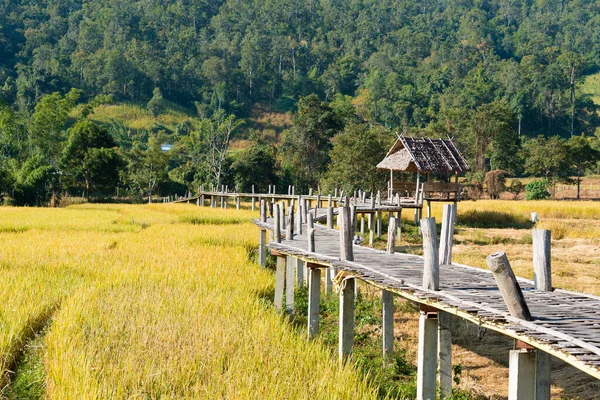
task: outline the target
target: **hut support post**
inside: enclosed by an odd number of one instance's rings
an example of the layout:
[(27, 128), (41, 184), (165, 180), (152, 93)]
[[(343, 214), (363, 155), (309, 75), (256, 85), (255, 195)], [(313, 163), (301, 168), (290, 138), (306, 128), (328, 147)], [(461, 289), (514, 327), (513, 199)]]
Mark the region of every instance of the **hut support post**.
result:
[(417, 384), (417, 400), (436, 400), (436, 387), (437, 351), (437, 329), (438, 321), (436, 312), (430, 312), (424, 309), (420, 313), (419, 326), (418, 357)]
[(319, 333), (320, 317), (319, 312), (320, 298), (321, 270), (308, 264), (309, 282), (308, 314), (308, 336), (312, 339)]

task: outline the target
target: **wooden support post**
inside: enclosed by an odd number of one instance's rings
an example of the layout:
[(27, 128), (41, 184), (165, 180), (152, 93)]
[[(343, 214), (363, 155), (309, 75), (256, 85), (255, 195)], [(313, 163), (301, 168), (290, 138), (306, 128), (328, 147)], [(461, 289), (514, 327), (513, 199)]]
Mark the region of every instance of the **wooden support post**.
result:
[(420, 224), (423, 238), (424, 263), (423, 280), (423, 288), (431, 290), (439, 290), (439, 258), (437, 240), (437, 235), (435, 218), (427, 218), (421, 220)]
[(238, 194), (236, 197), (236, 210), (239, 210), (240, 208), (240, 198)]
[(355, 233), (356, 233), (357, 227), (357, 221), (356, 206), (353, 204), (349, 206), (350, 214), (350, 236), (351, 242), (353, 242)]
[(262, 222), (266, 222), (267, 218), (267, 216), (266, 203), (264, 199), (260, 199), (259, 207), (260, 213), (260, 219)]
[(309, 283), (308, 306), (308, 336), (312, 339), (319, 333), (320, 316), (319, 314), (320, 300), (321, 272), (319, 268), (309, 266)]
[(294, 217), (295, 219), (294, 213), (294, 209), (291, 205), (288, 209), (288, 218), (286, 222), (286, 240), (293, 240), (294, 232)]
[(383, 355), (384, 361), (389, 361), (393, 358), (394, 350), (394, 314), (393, 293), (384, 289), (382, 291), (382, 305), (383, 307), (382, 324)]
[(491, 255), (486, 258), (487, 264), (489, 268), (492, 272), (504, 300), (506, 304), (510, 314), (514, 317), (529, 321), (533, 320), (522, 292), (506, 256), (502, 251)]
[(355, 285), (356, 283), (354, 277), (343, 281), (340, 293), (339, 336), (339, 343), (338, 352), (340, 360), (344, 360), (351, 353), (354, 339), (354, 312), (355, 290)]
[(304, 203), (301, 196), (299, 196), (298, 201), (298, 214), (296, 217), (296, 234), (301, 235), (302, 235), (303, 211)]
[(396, 239), (396, 230), (397, 232), (396, 226), (397, 222), (396, 218), (391, 217), (389, 220), (388, 232), (387, 251), (390, 255), (394, 253), (394, 247)]
[(281, 231), (284, 232), (285, 232), (287, 223), (285, 211), (285, 204), (282, 203), (279, 208), (280, 217), (280, 221)]
[(305, 262), (302, 260), (298, 258), (295, 259), (296, 263), (295, 267), (296, 271), (296, 282), (298, 286), (303, 285), (305, 281), (304, 271), (305, 269)]
[(369, 245), (372, 246), (374, 245), (375, 231), (375, 217), (373, 213), (369, 213), (368, 215), (368, 219), (369, 239)]
[(290, 314), (294, 311), (294, 296), (295, 282), (296, 258), (291, 256), (287, 256), (286, 269), (285, 287), (286, 299), (286, 312)]
[(537, 397), (535, 396), (536, 356), (536, 352), (528, 349), (510, 350), (509, 363), (509, 387), (508, 400), (533, 400)]
[(354, 261), (353, 252), (353, 235), (351, 223), (350, 209), (347, 205), (343, 207), (339, 207), (338, 209), (340, 240), (340, 259), (343, 261)]
[(427, 216), (430, 217), (431, 217), (432, 214), (431, 209), (431, 201), (429, 200), (427, 200)]
[(440, 311), (438, 313), (438, 380), (441, 399), (452, 397), (452, 374), (453, 370), (452, 365), (452, 351), (451, 328), (451, 316), (448, 312)]
[(365, 234), (365, 215), (363, 212), (360, 217), (360, 222), (361, 220), (360, 227), (360, 234), (363, 235)]
[(259, 246), (258, 252), (259, 264), (264, 267), (266, 263), (266, 232), (264, 229), (260, 229)]
[(418, 357), (417, 374), (417, 400), (436, 400), (436, 384), (437, 354), (437, 313), (433, 312), (421, 311), (419, 322)]
[(382, 213), (383, 212), (379, 211), (377, 213), (376, 211), (377, 221), (377, 237), (381, 239), (383, 226), (382, 223)]
[(334, 228), (333, 219), (333, 208), (330, 206), (328, 206), (327, 211), (327, 227), (328, 229), (332, 229)]
[(283, 298), (285, 282), (286, 268), (286, 257), (282, 256), (277, 256), (276, 273), (275, 291), (274, 300), (274, 305), (277, 311), (281, 312), (283, 309)]
[(532, 235), (533, 239), (533, 253), (534, 275), (534, 279), (535, 289), (539, 291), (552, 291), (551, 272), (551, 233), (549, 230), (539, 229), (533, 229)]
[[(551, 233), (549, 230), (537, 229), (533, 229), (533, 242), (534, 252), (533, 256), (534, 268), (534, 281), (535, 289), (539, 291), (552, 291), (551, 276)], [(541, 400), (550, 399), (551, 381), (551, 355), (540, 350), (536, 350), (535, 394), (536, 400)]]
[(327, 294), (328, 294), (332, 293), (333, 283), (333, 278), (334, 272), (333, 267), (328, 267), (326, 268), (325, 285), (325, 289)]
[(439, 253), (440, 257), (440, 265), (447, 265), (451, 264), (452, 254), (453, 239), (454, 229), (454, 208), (452, 204), (445, 204), (443, 209), (442, 226), (441, 230), (440, 247)]
[(307, 226), (307, 230), (308, 250), (310, 252), (315, 252), (315, 230), (314, 226), (313, 215), (309, 214), (307, 218), (308, 218)]
[(401, 219), (402, 211), (397, 211), (396, 214), (395, 218), (397, 219), (397, 226), (396, 239), (397, 241), (401, 241), (402, 235), (401, 237), (402, 233), (401, 224), (402, 226)]
[(274, 203), (273, 207), (274, 219), (274, 225), (273, 238), (276, 243), (280, 243), (281, 241), (281, 224), (280, 219), (281, 221), (282, 217), (279, 211), (279, 205)]

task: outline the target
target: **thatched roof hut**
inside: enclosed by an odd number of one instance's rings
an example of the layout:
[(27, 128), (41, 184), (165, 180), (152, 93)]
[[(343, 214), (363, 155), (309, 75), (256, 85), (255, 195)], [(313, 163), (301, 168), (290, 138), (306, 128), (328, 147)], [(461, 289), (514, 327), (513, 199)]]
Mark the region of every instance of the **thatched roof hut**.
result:
[[(384, 158), (377, 166), (377, 170), (390, 170), (390, 179), (388, 187), (388, 196), (391, 200), (396, 194), (401, 197), (400, 203), (422, 206), (423, 200), (427, 200), (428, 204), (432, 201), (448, 201), (455, 202), (460, 201), (460, 193), (462, 186), (458, 184), (458, 174), (471, 170), (469, 165), (451, 139), (410, 138), (400, 136)], [(453, 183), (441, 182), (433, 184), (430, 180), (430, 175), (432, 173), (454, 173), (457, 180)], [(416, 172), (416, 182), (399, 182), (394, 180), (394, 172)], [(427, 173), (427, 183), (423, 184), (420, 178), (421, 173)]]
[(400, 137), (391, 148), (385, 158), (377, 165), (377, 169), (404, 172), (451, 172), (460, 173), (468, 171), (470, 167), (461, 153), (450, 139), (411, 138), (407, 137)]

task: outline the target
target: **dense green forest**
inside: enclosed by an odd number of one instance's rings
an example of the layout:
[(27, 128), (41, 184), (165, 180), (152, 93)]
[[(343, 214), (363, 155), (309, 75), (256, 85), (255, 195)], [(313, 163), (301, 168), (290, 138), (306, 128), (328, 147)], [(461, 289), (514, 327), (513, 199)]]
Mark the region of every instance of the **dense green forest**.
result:
[[(598, 72), (600, 65), (600, 2), (579, 0), (439, 0), (307, 0), (212, 0), (53, 1), (0, 0), (0, 191), (5, 200), (19, 204), (39, 204), (66, 192), (104, 197), (129, 196), (133, 198), (191, 190), (202, 184), (228, 183), (246, 189), (251, 183), (307, 186), (382, 186), (385, 179), (372, 168), (398, 133), (453, 137), (467, 156), (475, 174), (468, 179), (479, 180), (487, 170), (503, 169), (516, 176), (530, 174), (556, 180), (587, 170), (596, 162), (598, 115), (596, 103), (580, 89), (585, 78)], [(117, 118), (93, 119), (98, 110), (113, 103), (134, 105), (156, 118), (177, 108), (183, 117), (171, 126), (158, 123), (149, 128), (133, 128)], [(281, 134), (271, 138), (245, 122), (258, 105), (274, 113), (292, 113), (292, 125)], [(229, 141), (238, 136), (251, 143), (242, 151), (230, 151)]]

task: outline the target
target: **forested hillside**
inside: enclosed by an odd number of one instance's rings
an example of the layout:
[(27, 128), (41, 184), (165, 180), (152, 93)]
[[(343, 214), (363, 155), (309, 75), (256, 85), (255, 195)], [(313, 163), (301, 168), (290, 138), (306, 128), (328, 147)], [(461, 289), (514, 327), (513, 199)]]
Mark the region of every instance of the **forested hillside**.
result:
[[(278, 112), (294, 112), (294, 126), (282, 135), (283, 146), (275, 148), (252, 131), (254, 154), (242, 154), (250, 168), (256, 157), (268, 158), (277, 168), (275, 179), (308, 187), (328, 178), (331, 150), (340, 132), (370, 131), (384, 147), (397, 132), (427, 131), (431, 136), (454, 136), (477, 172), (500, 168), (515, 174), (559, 175), (527, 166), (528, 149), (522, 145), (526, 138), (593, 136), (598, 125), (597, 106), (580, 88), (586, 76), (596, 73), (600, 62), (600, 2), (577, 0), (404, 1), (394, 0), (227, 0), (48, 1), (0, 0), (0, 96), (4, 101), (0, 127), (3, 157), (13, 161), (2, 173), (5, 182), (15, 179), (27, 159), (65, 173), (58, 160), (69, 136), (67, 130), (76, 120), (55, 118), (51, 127), (34, 115), (46, 95), (65, 96), (73, 88), (78, 89), (77, 104), (88, 104), (86, 111), (75, 114), (84, 119), (103, 103), (124, 102), (146, 105), (149, 112), (160, 116), (166, 99), (193, 111), (187, 124), (177, 135), (191, 138), (203, 123), (228, 130), (226, 121), (243, 121), (257, 104)], [(192, 189), (196, 184), (221, 181), (221, 174), (200, 171), (213, 166), (200, 163), (201, 150), (185, 172), (171, 174), (182, 162), (167, 161), (169, 180)], [(304, 103), (318, 105), (329, 118), (327, 126), (316, 127), (301, 114), (300, 98), (315, 94)], [(131, 144), (143, 152), (149, 148), (152, 130), (129, 132)], [(305, 159), (293, 160), (301, 143), (308, 143), (305, 153), (318, 154), (309, 170), (297, 171)], [(128, 163), (124, 146), (111, 134), (120, 152), (122, 170)], [(223, 170), (235, 181), (235, 173), (228, 167), (237, 161), (227, 156)], [(175, 142), (167, 128), (159, 142)], [(67, 115), (76, 105), (70, 99), (65, 100)], [(131, 185), (122, 180), (122, 187), (131, 189)]]

